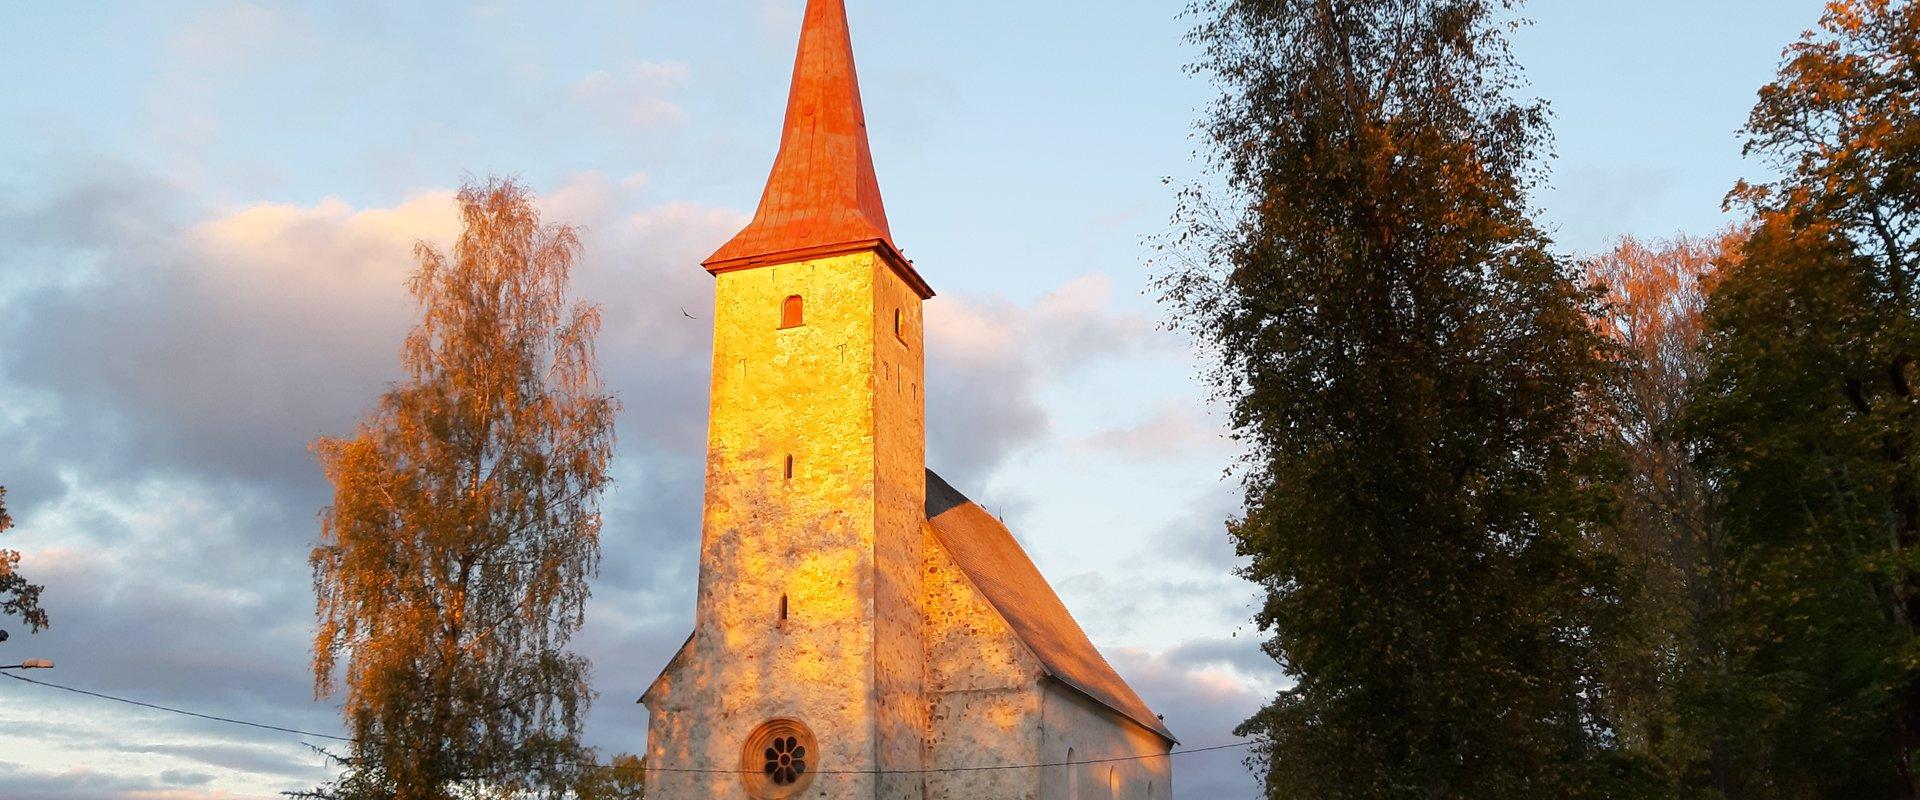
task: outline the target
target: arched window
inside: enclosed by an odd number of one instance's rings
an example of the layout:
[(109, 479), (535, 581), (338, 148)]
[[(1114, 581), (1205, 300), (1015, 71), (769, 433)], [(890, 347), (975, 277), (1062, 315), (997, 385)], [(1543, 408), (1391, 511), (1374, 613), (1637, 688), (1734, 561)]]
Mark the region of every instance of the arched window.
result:
[(1109, 800), (1119, 800), (1120, 796), (1120, 782), (1117, 771), (1117, 767), (1110, 767), (1108, 777)]
[(804, 326), (804, 309), (803, 300), (800, 295), (793, 295), (786, 298), (782, 307), (782, 316), (781, 329)]
[(1079, 787), (1079, 768), (1076, 762), (1076, 751), (1072, 748), (1068, 748), (1065, 768), (1067, 772), (1067, 800), (1082, 800)]

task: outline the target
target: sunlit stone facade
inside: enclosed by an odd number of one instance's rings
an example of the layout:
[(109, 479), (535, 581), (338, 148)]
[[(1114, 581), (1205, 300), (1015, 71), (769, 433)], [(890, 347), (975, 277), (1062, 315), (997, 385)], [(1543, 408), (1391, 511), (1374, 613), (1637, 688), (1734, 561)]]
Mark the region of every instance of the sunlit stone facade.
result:
[(648, 797), (657, 800), (808, 797), (889, 800), (1169, 798), (1171, 734), (1100, 656), (1004, 526), (926, 469), (923, 304), (933, 292), (893, 245), (873, 173), (842, 0), (810, 0), (780, 154), (754, 222), (706, 263), (717, 282), (705, 507), (695, 631), (642, 698), (650, 710)]

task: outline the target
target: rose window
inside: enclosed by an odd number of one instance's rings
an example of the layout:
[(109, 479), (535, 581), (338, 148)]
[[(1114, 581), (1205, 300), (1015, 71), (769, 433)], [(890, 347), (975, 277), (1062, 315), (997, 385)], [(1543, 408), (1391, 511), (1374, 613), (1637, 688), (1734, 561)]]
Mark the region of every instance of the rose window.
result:
[(776, 785), (782, 786), (794, 784), (806, 771), (806, 747), (798, 742), (797, 737), (788, 736), (775, 739), (772, 745), (764, 749), (765, 763), (763, 769), (764, 774)]
[(742, 779), (750, 795), (761, 800), (783, 800), (797, 796), (806, 789), (817, 772), (820, 758), (818, 743), (810, 730), (800, 721), (789, 719), (774, 719), (759, 726), (743, 743), (741, 769)]

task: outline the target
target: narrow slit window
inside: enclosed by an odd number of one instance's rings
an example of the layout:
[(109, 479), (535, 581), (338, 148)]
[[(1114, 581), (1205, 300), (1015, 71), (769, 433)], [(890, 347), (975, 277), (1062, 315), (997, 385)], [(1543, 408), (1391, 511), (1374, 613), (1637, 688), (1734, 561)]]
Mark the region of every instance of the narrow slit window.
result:
[(788, 595), (784, 594), (779, 599), (778, 620), (780, 627), (784, 627), (788, 619), (789, 609), (789, 604)]
[(794, 477), (795, 461), (792, 455), (785, 456), (784, 474), (784, 478), (790, 482)]
[(904, 334), (903, 313), (900, 309), (896, 309), (894, 313), (894, 332), (897, 338), (904, 342)]
[(783, 303), (781, 329), (800, 327), (804, 325), (804, 301), (800, 295), (793, 295), (786, 298)]

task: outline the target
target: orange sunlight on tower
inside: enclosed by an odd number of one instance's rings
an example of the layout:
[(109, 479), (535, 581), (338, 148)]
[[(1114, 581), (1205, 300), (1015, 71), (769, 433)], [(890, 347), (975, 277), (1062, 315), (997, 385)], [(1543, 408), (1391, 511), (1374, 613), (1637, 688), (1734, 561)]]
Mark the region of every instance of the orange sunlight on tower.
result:
[(1060, 762), (1071, 747), (1088, 759), (1137, 757), (1117, 767), (1114, 779), (1143, 797), (1168, 787), (1171, 735), (1099, 655), (1004, 527), (925, 469), (923, 302), (935, 293), (894, 245), (873, 165), (843, 0), (809, 0), (779, 152), (754, 220), (704, 263), (717, 282), (705, 507), (695, 631), (642, 699), (650, 708), (648, 796), (667, 799), (736, 797), (927, 798), (1063, 797), (1073, 767), (940, 773), (941, 767)]

